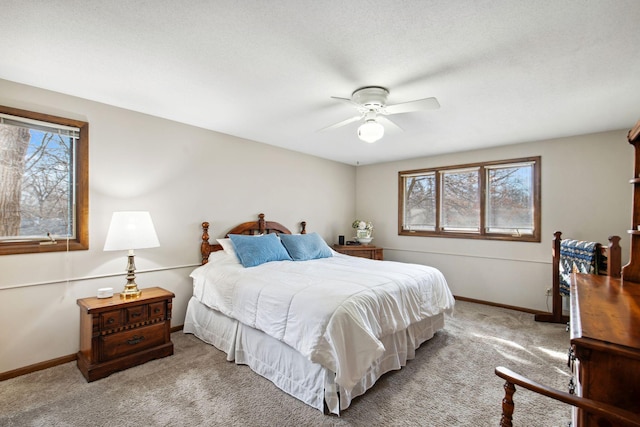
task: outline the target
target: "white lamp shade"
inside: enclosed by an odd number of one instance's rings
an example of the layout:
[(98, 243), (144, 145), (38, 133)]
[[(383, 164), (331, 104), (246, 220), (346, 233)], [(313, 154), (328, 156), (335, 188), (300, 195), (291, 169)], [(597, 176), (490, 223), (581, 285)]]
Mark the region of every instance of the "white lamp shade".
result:
[(358, 129), (358, 137), (363, 141), (370, 143), (372, 143), (382, 138), (384, 134), (384, 127), (379, 123), (375, 119), (365, 121)]
[(160, 246), (151, 217), (149, 212), (143, 211), (127, 211), (123, 212), (114, 212), (112, 217), (104, 247), (104, 251), (123, 250), (128, 250), (157, 247)]

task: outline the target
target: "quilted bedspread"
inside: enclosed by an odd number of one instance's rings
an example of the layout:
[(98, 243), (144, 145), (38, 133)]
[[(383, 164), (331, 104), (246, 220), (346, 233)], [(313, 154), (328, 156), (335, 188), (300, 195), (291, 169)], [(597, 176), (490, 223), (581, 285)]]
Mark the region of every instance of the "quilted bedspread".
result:
[(333, 257), (306, 261), (276, 261), (245, 269), (234, 256), (221, 251), (212, 255), (208, 264), (193, 271), (194, 296), (206, 305), (245, 324), (262, 331), (294, 348), (310, 360), (335, 372), (338, 384), (349, 390), (362, 378), (368, 368), (383, 353), (384, 348), (379, 338), (406, 328), (411, 324), (443, 312), (451, 312), (455, 303), (442, 272), (429, 266), (388, 261), (374, 261), (335, 253)]
[(568, 296), (570, 293), (570, 285), (571, 275), (575, 268), (577, 272), (591, 274), (598, 273), (597, 257), (598, 253), (598, 248), (597, 243), (593, 242), (581, 241), (570, 239), (562, 239), (560, 245), (560, 257), (559, 272), (560, 278), (559, 280), (560, 286), (559, 290), (562, 295)]

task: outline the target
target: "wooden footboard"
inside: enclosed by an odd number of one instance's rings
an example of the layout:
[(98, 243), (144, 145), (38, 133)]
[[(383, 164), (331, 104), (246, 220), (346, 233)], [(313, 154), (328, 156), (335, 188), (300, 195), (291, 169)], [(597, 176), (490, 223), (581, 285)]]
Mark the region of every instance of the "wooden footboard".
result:
[[(552, 249), (552, 313), (540, 313), (535, 316), (535, 321), (558, 323), (568, 323), (569, 317), (562, 314), (562, 296), (560, 293), (560, 262), (561, 232), (557, 230), (554, 234), (554, 239)], [(619, 242), (621, 237), (617, 236), (609, 236), (609, 245), (605, 247), (598, 242), (596, 246), (599, 255), (607, 260), (606, 265), (606, 270), (602, 271), (597, 271), (597, 274), (605, 275), (616, 278), (621, 277), (621, 248)], [(599, 260), (596, 264), (600, 264)]]

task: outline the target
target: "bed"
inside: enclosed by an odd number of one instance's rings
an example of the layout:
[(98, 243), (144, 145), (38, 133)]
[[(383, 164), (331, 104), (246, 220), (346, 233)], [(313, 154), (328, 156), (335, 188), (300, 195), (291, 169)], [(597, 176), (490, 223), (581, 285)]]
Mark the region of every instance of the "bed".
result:
[(203, 223), (201, 250), (203, 265), (192, 272), (194, 294), (189, 301), (183, 330), (225, 352), (229, 361), (247, 365), (254, 371), (273, 382), (278, 388), (322, 412), (337, 414), (349, 407), (354, 398), (365, 393), (384, 373), (399, 369), (415, 356), (415, 350), (444, 326), (444, 316), (454, 309), (454, 299), (441, 272), (432, 267), (388, 261), (377, 261), (340, 254), (334, 251), (315, 233), (307, 234), (304, 221), (299, 234), (295, 234), (278, 222), (266, 221), (261, 213), (256, 221), (245, 222), (235, 227), (215, 243), (209, 243), (208, 223)]

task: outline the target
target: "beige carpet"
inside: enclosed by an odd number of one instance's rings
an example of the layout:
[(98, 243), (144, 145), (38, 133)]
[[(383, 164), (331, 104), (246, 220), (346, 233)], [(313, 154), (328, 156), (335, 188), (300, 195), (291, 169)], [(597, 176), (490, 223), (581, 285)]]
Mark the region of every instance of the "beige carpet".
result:
[[(497, 365), (506, 366), (545, 384), (564, 390), (569, 379), (566, 356), (570, 336), (562, 325), (535, 323), (531, 314), (458, 301), (454, 316), (446, 318), (446, 327), (419, 349), (415, 358), (403, 369), (386, 375), (366, 394), (357, 400), (340, 416), (326, 416), (284, 393), (246, 367), (227, 362), (223, 353), (192, 336), (177, 332), (171, 336), (176, 349), (173, 356), (130, 369), (92, 383), (87, 383), (73, 362), (0, 383), (0, 426), (249, 426), (498, 426), (504, 382), (493, 373)], [(516, 407), (514, 426), (566, 426), (570, 416), (570, 408), (520, 388), (515, 395)]]

